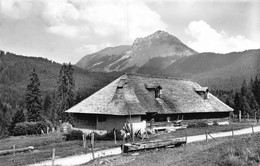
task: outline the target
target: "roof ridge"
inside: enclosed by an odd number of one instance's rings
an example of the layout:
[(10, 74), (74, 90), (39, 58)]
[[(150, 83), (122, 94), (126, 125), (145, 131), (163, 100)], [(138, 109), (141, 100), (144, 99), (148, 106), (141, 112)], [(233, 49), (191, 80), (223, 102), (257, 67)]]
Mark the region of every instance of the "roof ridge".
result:
[(157, 78), (172, 79), (177, 80), (190, 81), (195, 82), (191, 80), (186, 78), (177, 77), (162, 75), (148, 75), (144, 74), (130, 73), (124, 73), (124, 75), (130, 76), (128, 75), (137, 76), (146, 77), (153, 78)]

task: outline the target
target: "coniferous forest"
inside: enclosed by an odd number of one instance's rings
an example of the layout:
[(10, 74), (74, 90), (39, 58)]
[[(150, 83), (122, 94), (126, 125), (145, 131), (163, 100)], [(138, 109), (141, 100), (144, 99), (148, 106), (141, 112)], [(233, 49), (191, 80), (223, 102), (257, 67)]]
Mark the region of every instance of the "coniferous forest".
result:
[[(26, 131), (27, 128), (33, 128), (36, 126), (39, 128), (47, 126), (54, 127), (60, 124), (60, 122), (66, 122), (71, 120), (70, 116), (63, 112), (111, 82), (121, 75), (122, 73), (112, 72), (114, 73), (106, 73), (90, 72), (69, 64), (60, 64), (43, 58), (19, 56), (8, 52), (0, 51), (0, 133), (0, 137), (4, 137), (10, 135), (35, 134), (35, 131)], [(240, 109), (243, 117), (249, 116), (254, 117), (255, 115), (260, 116), (260, 111), (259, 107), (260, 103), (260, 79), (256, 77), (247, 82), (245, 79), (239, 88), (226, 90), (220, 89), (216, 89), (210, 90), (210, 92), (235, 110), (233, 114), (237, 114)]]
[(229, 90), (231, 91), (225, 90), (214, 90), (210, 92), (213, 94), (228, 105), (234, 109), (234, 114), (238, 115), (239, 109), (241, 112), (243, 117), (245, 117), (248, 115), (252, 117), (256, 116), (254, 115), (260, 116), (260, 81), (256, 76), (253, 80), (252, 78), (248, 84), (245, 79), (242, 84), (240, 89), (236, 90)]
[(113, 73), (109, 74), (99, 73), (92, 73), (69, 64), (61, 64), (42, 58), (20, 56), (8, 52), (0, 51), (0, 138), (11, 135), (35, 134), (35, 131), (27, 131), (27, 133), (21, 132), (28, 128), (40, 128), (45, 126), (54, 127), (63, 122), (69, 121), (70, 119), (69, 115), (63, 112), (106, 85), (122, 74), (120, 73)]

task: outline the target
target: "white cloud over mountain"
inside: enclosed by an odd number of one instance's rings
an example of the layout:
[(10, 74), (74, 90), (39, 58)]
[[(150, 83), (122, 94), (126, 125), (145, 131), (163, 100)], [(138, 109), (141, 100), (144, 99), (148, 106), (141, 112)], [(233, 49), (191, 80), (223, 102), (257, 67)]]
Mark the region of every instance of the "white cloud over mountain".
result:
[[(158, 30), (162, 30), (167, 31), (177, 37), (186, 44), (198, 51), (225, 52), (255, 48), (259, 47), (259, 22), (258, 15), (260, 7), (260, 3), (255, 0), (248, 0), (244, 2), (233, 0), (229, 3), (224, 1), (217, 2), (213, 0), (208, 1), (200, 0), (193, 1), (188, 0), (89, 0), (2, 0), (0, 5), (1, 11), (1, 34), (0, 47), (5, 50), (28, 55), (42, 56), (62, 62), (71, 62), (75, 63), (83, 56), (102, 49), (107, 46), (114, 46), (132, 44), (135, 38), (148, 36)], [(184, 30), (189, 23), (185, 34)], [(232, 29), (232, 35), (228, 34)], [(206, 22), (194, 20), (205, 20)], [(217, 31), (222, 28), (224, 31)]]
[[(71, 48), (76, 54), (81, 55), (92, 53), (101, 49), (105, 46), (112, 46), (126, 44), (131, 44), (135, 38), (146, 36), (158, 30), (158, 29), (165, 30), (167, 26), (161, 19), (160, 15), (156, 12), (148, 7), (146, 3), (141, 0), (127, 0), (123, 1), (115, 0), (3, 0), (1, 6), (2, 12), (2, 16), (10, 20), (29, 23), (30, 22), (44, 28), (45, 34), (39, 34), (43, 40), (47, 36), (51, 35), (56, 39), (60, 38), (61, 43), (69, 40), (79, 44)], [(56, 52), (57, 56), (61, 53)], [(29, 36), (27, 40), (31, 40)]]
[[(2, 1), (3, 14), (14, 19), (27, 19), (25, 18), (31, 15), (28, 13), (34, 13), (34, 17), (35, 16), (40, 16), (46, 24), (46, 30), (47, 32), (66, 37), (93, 37), (93, 35), (97, 35), (101, 37), (110, 37), (118, 34), (124, 41), (135, 39), (137, 37), (148, 35), (159, 29), (166, 29), (166, 24), (161, 19), (159, 15), (148, 7), (143, 1), (138, 1), (130, 0), (126, 1), (110, 0), (111, 1), (103, 0), (88, 1), (82, 0), (11, 0), (6, 1)], [(35, 14), (36, 10), (40, 12), (38, 15)]]
[(233, 36), (228, 35), (227, 33), (223, 31), (219, 32), (217, 31), (204, 21), (200, 20), (201, 21), (194, 21), (190, 22), (188, 26), (185, 30), (186, 33), (194, 38), (194, 40), (188, 42), (187, 45), (199, 52), (211, 52), (222, 53), (226, 53), (234, 51), (242, 51), (248, 49), (256, 49), (260, 47), (259, 43), (252, 41), (241, 35)]

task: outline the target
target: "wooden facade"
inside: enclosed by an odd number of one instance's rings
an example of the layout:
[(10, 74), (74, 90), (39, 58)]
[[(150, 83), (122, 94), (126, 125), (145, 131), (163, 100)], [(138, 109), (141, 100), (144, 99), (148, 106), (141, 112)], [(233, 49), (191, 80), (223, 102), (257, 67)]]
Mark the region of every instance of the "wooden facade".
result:
[(94, 114), (96, 115), (90, 114), (74, 114), (73, 119), (73, 124), (75, 128), (85, 129), (100, 130), (107, 130), (118, 129), (122, 129), (125, 124), (128, 123), (132, 122), (134, 125), (137, 124), (142, 123), (142, 121), (141, 116), (131, 116), (131, 121), (129, 116), (122, 116), (106, 115)]

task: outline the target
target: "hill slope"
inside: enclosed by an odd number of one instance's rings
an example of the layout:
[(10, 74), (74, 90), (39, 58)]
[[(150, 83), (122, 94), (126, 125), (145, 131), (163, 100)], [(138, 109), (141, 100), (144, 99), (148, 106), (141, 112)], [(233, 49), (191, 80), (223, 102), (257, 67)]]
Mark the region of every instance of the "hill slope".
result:
[(198, 82), (203, 85), (218, 89), (228, 89), (237, 88), (241, 86), (243, 79), (249, 80), (256, 76), (260, 76), (260, 50), (247, 50), (249, 51), (238, 52), (234, 52), (226, 54), (206, 53), (202, 53), (184, 58), (178, 60), (161, 71), (155, 74), (162, 75), (179, 76), (189, 78), (193, 80)]
[[(40, 80), (41, 84), (41, 89), (43, 93), (57, 89), (57, 79), (58, 75), (61, 65), (57, 63), (41, 58), (20, 56), (10, 53), (4, 53), (2, 50), (0, 53), (0, 96), (1, 100), (13, 104), (19, 100), (23, 99), (26, 87), (29, 81), (29, 74), (32, 70), (32, 68), (35, 68)], [(120, 74), (116, 73), (105, 74), (101, 73), (92, 73), (82, 69), (74, 66), (74, 74), (76, 89), (83, 89), (87, 90), (92, 93), (97, 90), (104, 86), (116, 78)]]

